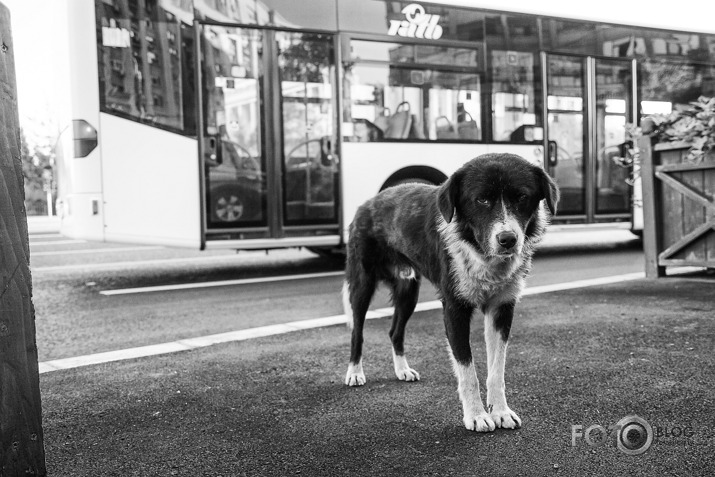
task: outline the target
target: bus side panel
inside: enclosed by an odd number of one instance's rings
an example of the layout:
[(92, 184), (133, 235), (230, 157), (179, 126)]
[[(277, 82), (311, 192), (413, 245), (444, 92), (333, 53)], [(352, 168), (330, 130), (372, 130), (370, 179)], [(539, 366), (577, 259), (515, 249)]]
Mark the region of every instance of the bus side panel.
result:
[(67, 103), (66, 131), (62, 134), (60, 143), (62, 147), (58, 154), (57, 167), (59, 193), (58, 213), (62, 219), (60, 230), (63, 236), (93, 240), (104, 240), (104, 226), (101, 213), (102, 195), (101, 157), (98, 147), (84, 157), (75, 157), (74, 149), (72, 120), (84, 120), (94, 128), (99, 129), (99, 95), (95, 17), (93, 0), (72, 0), (67, 2), (67, 53), (70, 94)]
[(488, 144), (488, 153), (507, 153), (519, 155), (526, 159), (530, 162), (543, 168), (545, 166), (544, 161), (543, 146), (535, 145), (524, 145), (502, 144)]
[(412, 166), (426, 166), (436, 169), (448, 176), (470, 159), (489, 152), (508, 152), (520, 155), (535, 163), (539, 162), (543, 152), (543, 147), (532, 145), (521, 145), (418, 143), (381, 143), (377, 142), (369, 143), (343, 142), (341, 160), (342, 168), (341, 188), (343, 195), (344, 239), (348, 239), (348, 228), (358, 207), (368, 199), (377, 194), (391, 175), (400, 170)]
[(201, 227), (198, 154), (197, 140), (103, 113), (100, 115), (101, 127), (101, 148), (104, 189), (105, 237), (107, 241), (200, 248)]

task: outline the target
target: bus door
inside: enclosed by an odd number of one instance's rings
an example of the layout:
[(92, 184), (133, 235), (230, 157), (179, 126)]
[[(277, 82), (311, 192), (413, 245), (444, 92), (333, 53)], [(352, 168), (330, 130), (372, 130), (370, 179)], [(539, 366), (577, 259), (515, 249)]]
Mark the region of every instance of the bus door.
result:
[(629, 220), (631, 216), (631, 205), (632, 189), (626, 181), (630, 171), (617, 165), (612, 158), (621, 156), (625, 139), (625, 124), (634, 121), (633, 81), (635, 74), (635, 62), (630, 60), (596, 58), (548, 54), (542, 63), (546, 69), (546, 112), (547, 138), (549, 142), (549, 157), (547, 168), (560, 187), (562, 195), (556, 220), (592, 223), (600, 221)]
[(204, 205), (206, 238), (261, 239), (338, 235), (339, 229), (336, 80), (334, 35), (318, 33), (303, 33), (210, 25), (201, 25), (200, 30), (201, 42), (201, 153), (205, 177)]

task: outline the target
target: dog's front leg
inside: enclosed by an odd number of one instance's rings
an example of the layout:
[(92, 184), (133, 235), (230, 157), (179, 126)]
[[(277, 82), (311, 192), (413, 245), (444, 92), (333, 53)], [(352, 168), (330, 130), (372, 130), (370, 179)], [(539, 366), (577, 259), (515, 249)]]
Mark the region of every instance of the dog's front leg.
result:
[(486, 411), (481, 398), (479, 383), (473, 362), (469, 339), (470, 331), (470, 323), (474, 308), (447, 298), (444, 303), (444, 319), (447, 337), (449, 342), (454, 371), (458, 381), (458, 391), (463, 407), (463, 421), (467, 429), (479, 432), (489, 432), (495, 429), (494, 421)]
[(485, 319), (484, 324), (484, 329), (487, 352), (488, 375), (487, 382), (487, 403), (491, 417), (497, 427), (513, 429), (521, 426), (521, 421), (517, 414), (511, 410), (507, 404), (505, 394), (505, 384), (504, 375), (506, 350), (513, 317), (515, 303), (490, 304), (484, 308)]

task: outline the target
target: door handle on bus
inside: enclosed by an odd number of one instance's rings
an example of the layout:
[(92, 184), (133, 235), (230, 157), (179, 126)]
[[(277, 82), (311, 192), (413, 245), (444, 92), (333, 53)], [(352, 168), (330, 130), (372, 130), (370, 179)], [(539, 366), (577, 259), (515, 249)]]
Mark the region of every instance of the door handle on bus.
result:
[(211, 166), (217, 166), (223, 164), (223, 144), (219, 136), (208, 136), (205, 140), (205, 150), (204, 154), (206, 163)]
[(556, 141), (548, 141), (548, 152), (547, 156), (548, 166), (555, 167), (558, 163), (558, 146)]

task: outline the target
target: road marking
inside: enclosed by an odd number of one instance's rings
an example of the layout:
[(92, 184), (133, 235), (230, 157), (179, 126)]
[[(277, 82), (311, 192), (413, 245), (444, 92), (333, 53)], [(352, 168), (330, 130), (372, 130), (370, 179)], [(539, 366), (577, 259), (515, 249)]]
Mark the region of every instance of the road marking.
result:
[(37, 234), (29, 234), (29, 239), (32, 240), (48, 238), (60, 238), (64, 236), (58, 233), (46, 233), (48, 234), (39, 233)]
[(106, 296), (111, 296), (131, 294), (146, 293), (192, 289), (242, 285), (274, 282), (338, 276), (344, 275), (344, 271), (337, 271), (333, 272), (324, 272), (307, 274), (287, 275), (271, 277), (265, 277), (245, 279), (239, 279), (219, 281), (181, 284), (122, 289), (108, 290), (99, 291), (99, 293)]
[(53, 251), (49, 252), (37, 252), (31, 253), (31, 257), (44, 256), (50, 256), (74, 254), (86, 254), (110, 252), (112, 253), (142, 251), (164, 249), (164, 247), (158, 246), (140, 246), (138, 247), (124, 247), (104, 248), (100, 248), (77, 250)]
[(137, 261), (109, 262), (105, 263), (65, 265), (55, 266), (31, 267), (32, 272), (58, 272), (100, 270), (119, 270), (141, 266), (151, 266), (177, 264), (185, 264), (199, 262), (224, 261), (236, 258), (246, 258), (238, 254), (225, 254), (223, 255), (216, 255), (184, 258), (160, 259)]
[[(159, 355), (195, 349), (221, 343), (239, 341), (288, 333), (294, 331), (311, 329), (347, 323), (345, 314), (341, 314), (320, 318), (310, 319), (233, 331), (229, 332), (179, 340), (171, 342), (93, 354), (82, 356), (52, 360), (39, 363), (40, 374), (63, 369), (68, 369), (91, 365)], [(525, 289), (523, 295), (527, 296), (607, 284), (612, 284), (644, 278), (645, 273), (639, 272), (621, 275), (582, 280), (558, 284), (532, 287)], [(394, 311), (394, 307), (387, 307), (369, 311), (366, 319), (377, 319), (391, 316)], [(442, 307), (440, 300), (418, 303), (415, 311), (425, 311), (438, 309)]]
[(58, 245), (62, 245), (81, 244), (88, 243), (84, 240), (76, 240), (72, 239), (70, 240), (56, 240), (52, 241), (32, 242), (29, 244), (32, 246), (41, 246)]

